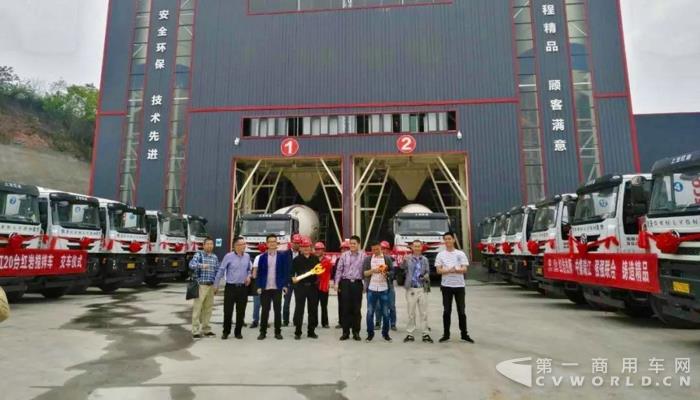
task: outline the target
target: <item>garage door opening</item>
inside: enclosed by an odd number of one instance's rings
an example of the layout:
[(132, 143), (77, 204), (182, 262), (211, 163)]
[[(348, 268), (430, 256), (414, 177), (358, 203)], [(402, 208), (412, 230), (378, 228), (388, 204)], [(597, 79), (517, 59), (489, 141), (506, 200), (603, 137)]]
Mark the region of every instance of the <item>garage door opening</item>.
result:
[[(386, 240), (397, 246), (404, 246), (417, 236), (421, 236), (423, 241), (439, 241), (441, 235), (436, 232), (445, 230), (440, 221), (440, 214), (447, 217), (449, 228), (457, 234), (459, 247), (469, 251), (470, 237), (469, 205), (466, 160), (463, 154), (437, 156), (431, 155), (358, 158), (354, 159), (353, 206), (353, 226), (355, 232), (359, 232), (365, 247), (373, 240)], [(404, 228), (396, 221), (409, 216), (401, 211), (406, 211), (423, 220), (411, 222), (404, 221), (404, 226), (413, 226), (409, 229)], [(423, 235), (418, 235), (420, 229), (424, 229)]]
[(232, 203), (232, 229), (234, 236), (241, 235), (245, 236), (251, 250), (255, 250), (257, 243), (262, 242), (266, 233), (274, 233), (280, 236), (282, 243), (290, 240), (292, 234), (297, 232), (308, 235), (313, 239), (325, 242), (328, 249), (338, 250), (342, 239), (342, 189), (340, 159), (296, 159), (294, 160), (237, 160), (235, 168), (236, 177)]

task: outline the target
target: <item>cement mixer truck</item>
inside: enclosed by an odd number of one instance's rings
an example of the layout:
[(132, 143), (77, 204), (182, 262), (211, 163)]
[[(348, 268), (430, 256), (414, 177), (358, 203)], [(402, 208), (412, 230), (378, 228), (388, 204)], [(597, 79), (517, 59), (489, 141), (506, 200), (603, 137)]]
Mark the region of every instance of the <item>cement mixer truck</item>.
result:
[(653, 186), (650, 206), (639, 241), (640, 247), (658, 255), (660, 292), (650, 295), (649, 301), (656, 316), (668, 325), (679, 328), (700, 328), (700, 150), (692, 153), (657, 161), (652, 168)]
[(268, 234), (273, 234), (277, 235), (280, 245), (284, 248), (291, 242), (292, 235), (299, 234), (309, 237), (313, 242), (318, 238), (319, 228), (319, 218), (317, 213), (312, 209), (304, 205), (291, 205), (282, 208), (270, 214), (244, 214), (239, 217), (237, 230), (242, 237), (246, 240), (247, 246), (246, 251), (253, 254), (258, 253), (258, 244), (264, 243)]
[(394, 244), (395, 252), (400, 254), (410, 252), (410, 245), (415, 240), (419, 240), (424, 243), (425, 247), (424, 253), (430, 262), (431, 270), (431, 275), (435, 274), (434, 265), (434, 261), (438, 252), (444, 249), (443, 234), (450, 230), (449, 218), (446, 214), (434, 212), (426, 206), (419, 204), (408, 204), (400, 209), (393, 218), (392, 223), (394, 238)]
[(100, 205), (100, 215), (101, 223), (104, 234), (101, 250), (99, 254), (99, 274), (91, 276), (91, 285), (97, 286), (103, 291), (110, 294), (122, 286), (133, 286), (142, 282), (146, 257), (149, 245), (149, 239), (145, 224), (145, 210), (140, 207), (135, 207), (119, 202), (107, 199), (98, 198)]
[(144, 276), (144, 281), (148, 287), (156, 287), (165, 280), (180, 278), (187, 269), (186, 260), (186, 248), (187, 242), (186, 221), (184, 215), (178, 214), (166, 213), (154, 210), (146, 210), (146, 227), (149, 237), (149, 250), (147, 254)]

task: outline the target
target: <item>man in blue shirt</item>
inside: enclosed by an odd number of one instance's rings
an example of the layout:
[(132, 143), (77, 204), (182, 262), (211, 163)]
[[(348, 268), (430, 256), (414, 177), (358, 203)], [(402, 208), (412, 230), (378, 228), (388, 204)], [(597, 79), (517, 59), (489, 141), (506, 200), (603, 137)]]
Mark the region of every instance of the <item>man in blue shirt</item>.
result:
[(251, 265), (250, 256), (245, 251), (246, 244), (244, 239), (239, 236), (234, 239), (234, 251), (227, 254), (223, 259), (214, 280), (214, 294), (218, 293), (218, 286), (222, 277), (226, 280), (224, 296), (224, 318), (223, 325), (222, 340), (226, 340), (230, 336), (232, 321), (232, 316), (235, 304), (236, 312), (236, 321), (234, 335), (237, 339), (242, 339), (241, 330), (242, 330), (248, 294), (248, 287), (251, 282)]
[(213, 286), (216, 274), (219, 268), (219, 263), (217, 255), (213, 253), (214, 243), (212, 237), (207, 237), (204, 241), (203, 246), (203, 250), (197, 252), (189, 263), (189, 267), (198, 283), (199, 283), (199, 296), (194, 300), (192, 318), (192, 330), (193, 338), (210, 337), (216, 336), (211, 330), (210, 323), (212, 312), (214, 293), (214, 288)]

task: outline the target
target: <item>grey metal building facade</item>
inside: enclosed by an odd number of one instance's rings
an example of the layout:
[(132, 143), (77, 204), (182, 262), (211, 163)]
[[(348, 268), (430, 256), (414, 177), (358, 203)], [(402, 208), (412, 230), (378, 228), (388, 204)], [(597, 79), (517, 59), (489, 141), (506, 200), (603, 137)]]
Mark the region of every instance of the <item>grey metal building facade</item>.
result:
[[(356, 206), (358, 188), (369, 181), (379, 164), (378, 179), (394, 178), (427, 168), (429, 174), (440, 172), (432, 181), (436, 192), (441, 184), (449, 188), (439, 200), (447, 209), (461, 209), (462, 239), (467, 247), (478, 222), (488, 215), (549, 195), (574, 190), (583, 180), (606, 173), (639, 171), (640, 161), (632, 113), (618, 0), (111, 0), (109, 10), (91, 182), (91, 193), (137, 204), (150, 209), (164, 209), (206, 216), (213, 235), (229, 243), (240, 204), (250, 174), (276, 170), (281, 174), (299, 166), (318, 171), (324, 196), (340, 237), (369, 232), (358, 212), (372, 214), (371, 207)], [(260, 209), (254, 203), (244, 209)]]

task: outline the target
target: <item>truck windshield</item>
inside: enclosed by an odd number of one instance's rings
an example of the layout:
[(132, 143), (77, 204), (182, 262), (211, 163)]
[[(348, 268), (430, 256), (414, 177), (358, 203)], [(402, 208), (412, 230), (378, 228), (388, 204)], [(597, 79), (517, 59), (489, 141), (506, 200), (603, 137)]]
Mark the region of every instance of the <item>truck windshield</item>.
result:
[(173, 216), (162, 216), (160, 220), (161, 224), (161, 233), (169, 236), (180, 237), (185, 237), (185, 225), (183, 217)]
[(135, 210), (124, 207), (109, 207), (109, 215), (111, 228), (119, 232), (126, 233), (146, 234), (144, 215), (136, 212)]
[(557, 207), (556, 203), (551, 205), (548, 205), (537, 208), (535, 216), (535, 221), (533, 227), (533, 232), (540, 232), (554, 227), (556, 223), (556, 211)]
[(0, 221), (5, 222), (21, 224), (38, 224), (39, 220), (38, 201), (37, 197), (26, 194), (22, 194), (0, 191)]
[(398, 218), (396, 221), (396, 233), (403, 235), (441, 235), (449, 230), (448, 225), (448, 220), (444, 218), (428, 219), (430, 218)]
[(242, 234), (247, 236), (256, 235), (266, 235), (272, 233), (282, 236), (291, 233), (291, 220), (256, 219), (247, 219), (242, 222), (241, 230)]
[(681, 215), (696, 214), (700, 213), (700, 167), (695, 168), (654, 177), (649, 215)]
[(203, 220), (193, 218), (189, 219), (188, 223), (189, 235), (193, 236), (202, 237), (206, 237), (208, 234)]
[(495, 227), (493, 236), (496, 237), (500, 237), (504, 233), (506, 226), (507, 228), (508, 219), (506, 218), (501, 218), (496, 221), (496, 225)]
[(619, 186), (613, 186), (582, 194), (579, 197), (572, 224), (581, 224), (599, 222), (609, 218), (615, 217)]
[(513, 235), (518, 233), (522, 231), (523, 225), (523, 220), (524, 214), (520, 213), (511, 215), (506, 233), (506, 235)]
[(481, 232), (481, 237), (482, 239), (486, 239), (488, 238), (492, 235), (493, 231), (493, 225), (494, 225), (493, 221), (488, 221), (490, 222), (486, 222), (482, 225)]
[(52, 200), (51, 205), (53, 223), (65, 228), (80, 229), (88, 229), (97, 230), (101, 229), (99, 218), (99, 208), (98, 204), (92, 203), (88, 203), (78, 200)]

